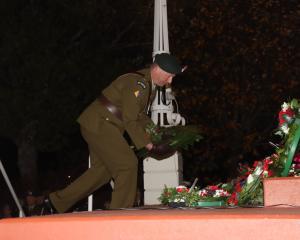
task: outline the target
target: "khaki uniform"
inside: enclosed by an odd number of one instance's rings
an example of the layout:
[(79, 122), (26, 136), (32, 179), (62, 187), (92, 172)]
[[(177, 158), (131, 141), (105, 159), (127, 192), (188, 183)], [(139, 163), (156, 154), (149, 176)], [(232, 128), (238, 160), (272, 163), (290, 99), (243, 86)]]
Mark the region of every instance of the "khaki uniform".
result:
[(81, 134), (88, 144), (91, 160), (91, 167), (65, 189), (51, 193), (49, 197), (58, 212), (64, 212), (79, 200), (87, 196), (112, 179), (114, 180), (114, 187), (110, 209), (132, 207), (134, 202), (137, 184), (137, 168), (138, 164), (136, 156), (122, 135), (126, 130), (137, 149), (144, 147), (151, 142), (145, 131), (145, 126), (151, 121), (146, 114), (147, 107), (156, 93), (152, 89), (152, 83), (149, 69), (144, 69), (139, 71), (140, 74), (134, 73), (125, 74), (119, 77), (103, 90), (102, 94), (122, 112), (122, 118), (121, 120), (114, 115), (97, 99), (88, 106), (83, 112), (78, 119), (81, 126)]

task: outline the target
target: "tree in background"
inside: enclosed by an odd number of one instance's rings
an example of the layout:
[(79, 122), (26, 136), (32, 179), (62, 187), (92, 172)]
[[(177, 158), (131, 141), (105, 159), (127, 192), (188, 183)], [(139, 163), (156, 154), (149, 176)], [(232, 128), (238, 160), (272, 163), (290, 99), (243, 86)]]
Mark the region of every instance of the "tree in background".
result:
[[(299, 5), (298, 1), (260, 0), (246, 1), (174, 0), (168, 2), (168, 12), (170, 43), (171, 52), (178, 56), (189, 65), (188, 71), (174, 82), (174, 87), (181, 110), (187, 117), (190, 123), (200, 124), (207, 138), (192, 150), (184, 153), (185, 163), (184, 169), (186, 178), (200, 177), (203, 182), (219, 180), (223, 178), (233, 176), (238, 161), (250, 161), (260, 157), (272, 149), (266, 144), (277, 124), (276, 116), (282, 102), (289, 97), (297, 97), (299, 85), (298, 45), (299, 39), (296, 23)], [(0, 135), (8, 137), (14, 141), (18, 147), (21, 175), (25, 175), (28, 169), (31, 173), (30, 185), (35, 183), (33, 170), (36, 169), (36, 151), (69, 151), (69, 159), (76, 158), (81, 148), (75, 152), (72, 140), (80, 138), (75, 120), (84, 107), (98, 95), (101, 89), (119, 74), (139, 68), (151, 61), (153, 32), (153, 1), (121, 0), (116, 1), (98, 0), (59, 0), (30, 1), (26, 0), (13, 0), (0, 2), (0, 26), (2, 34), (0, 41)]]
[[(124, 40), (123, 35), (134, 28), (134, 24), (145, 22), (139, 17), (147, 15), (141, 12), (135, 11), (131, 5), (125, 5), (125, 1), (112, 2), (104, 1), (1, 1), (1, 17), (0, 26), (2, 34), (0, 48), (1, 60), (0, 77), (0, 116), (1, 136), (9, 137), (18, 146), (18, 162), (25, 189), (37, 187), (37, 151), (56, 151), (68, 147), (74, 136), (78, 138), (79, 134), (76, 118), (85, 106), (99, 94), (101, 89), (109, 83), (117, 74), (131, 65), (141, 62), (139, 55), (132, 61), (127, 60), (126, 49), (133, 47), (133, 39), (137, 36)], [(122, 9), (126, 14), (123, 19), (119, 13)], [(146, 5), (145, 10), (150, 7)]]
[(188, 171), (198, 164), (199, 168), (193, 173), (205, 175), (209, 171), (220, 172), (219, 176), (228, 177), (229, 173), (233, 175), (238, 161), (253, 161), (264, 157), (272, 148), (267, 145), (273, 130), (277, 125), (277, 113), (280, 109), (280, 104), (289, 98), (299, 96), (299, 64), (297, 60), (299, 56), (299, 32), (296, 24), (299, 19), (299, 1), (256, 0), (254, 1), (192, 1), (184, 2), (178, 1), (170, 5), (173, 18), (170, 24), (171, 38), (177, 52), (191, 63), (183, 81), (178, 81), (178, 98), (185, 112), (190, 116), (190, 120), (194, 123), (201, 123), (207, 136), (203, 145), (189, 153), (194, 160), (188, 167)]

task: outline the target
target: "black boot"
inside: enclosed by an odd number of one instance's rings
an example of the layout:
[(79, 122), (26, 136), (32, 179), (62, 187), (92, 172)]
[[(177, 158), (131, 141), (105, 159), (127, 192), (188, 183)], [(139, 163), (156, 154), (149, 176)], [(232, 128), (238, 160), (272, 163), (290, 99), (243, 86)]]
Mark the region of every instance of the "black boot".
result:
[(58, 213), (51, 201), (49, 197), (45, 197), (45, 198), (42, 205), (41, 215), (50, 215)]

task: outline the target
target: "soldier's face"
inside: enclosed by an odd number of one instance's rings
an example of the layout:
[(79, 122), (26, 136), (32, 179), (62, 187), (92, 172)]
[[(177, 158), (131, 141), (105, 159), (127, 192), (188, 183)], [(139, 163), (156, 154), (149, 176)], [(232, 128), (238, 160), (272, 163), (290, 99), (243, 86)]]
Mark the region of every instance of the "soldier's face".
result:
[(172, 74), (171, 74), (167, 72), (166, 72), (159, 67), (157, 65), (154, 70), (154, 74), (152, 75), (152, 79), (155, 84), (159, 86), (164, 86), (168, 84), (171, 84), (174, 76), (176, 75)]

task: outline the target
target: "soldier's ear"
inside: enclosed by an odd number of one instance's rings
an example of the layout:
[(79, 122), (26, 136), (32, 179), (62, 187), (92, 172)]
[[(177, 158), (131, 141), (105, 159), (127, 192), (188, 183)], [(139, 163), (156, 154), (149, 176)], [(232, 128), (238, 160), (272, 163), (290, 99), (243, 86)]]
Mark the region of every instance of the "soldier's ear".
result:
[(160, 70), (159, 66), (156, 64), (155, 63), (152, 69), (152, 71), (156, 77), (157, 74), (159, 74), (159, 70)]
[(153, 71), (157, 72), (159, 70), (159, 66), (156, 64), (154, 64), (153, 69)]

